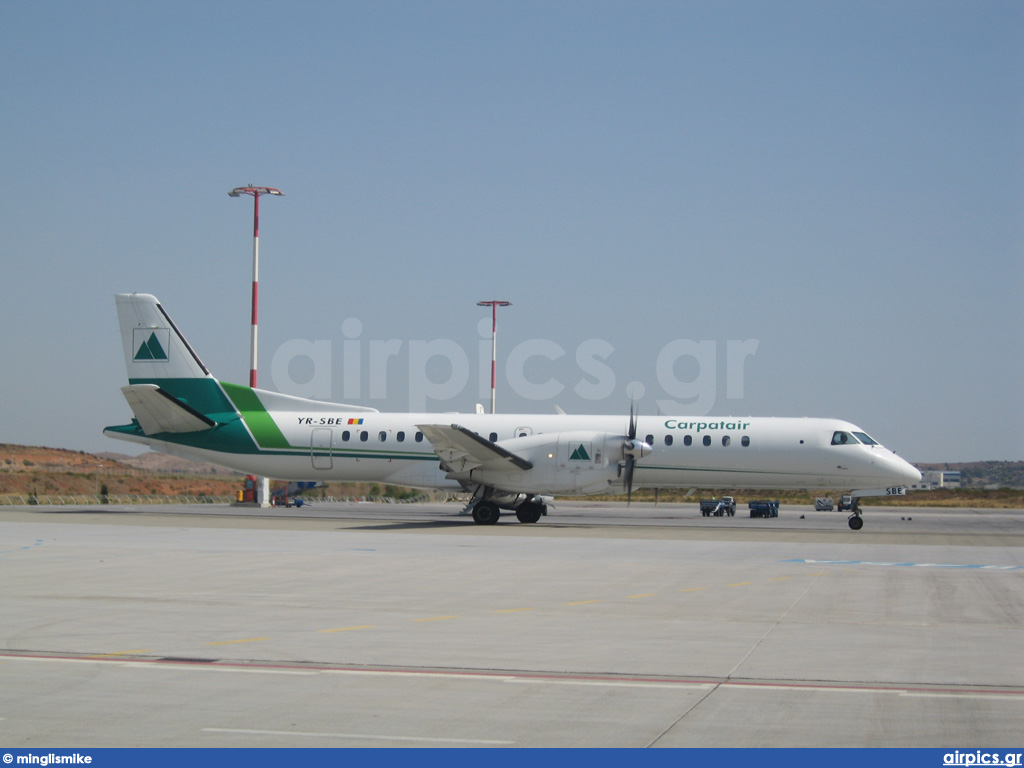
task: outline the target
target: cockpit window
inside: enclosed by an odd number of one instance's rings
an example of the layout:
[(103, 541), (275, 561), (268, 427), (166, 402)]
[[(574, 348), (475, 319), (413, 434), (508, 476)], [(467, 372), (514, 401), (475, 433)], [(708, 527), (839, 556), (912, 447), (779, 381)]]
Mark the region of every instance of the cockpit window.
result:
[(842, 431), (836, 431), (833, 435), (831, 443), (833, 445), (857, 445), (859, 440), (850, 433)]
[(858, 438), (860, 442), (866, 445), (878, 445), (877, 441), (876, 441), (866, 434), (862, 432), (854, 432), (853, 434)]

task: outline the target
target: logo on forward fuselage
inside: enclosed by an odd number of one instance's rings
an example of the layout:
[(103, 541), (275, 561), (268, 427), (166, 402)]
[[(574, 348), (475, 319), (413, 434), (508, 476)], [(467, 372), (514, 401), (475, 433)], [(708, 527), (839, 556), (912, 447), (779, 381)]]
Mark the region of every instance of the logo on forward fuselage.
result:
[(572, 461), (582, 461), (587, 462), (591, 460), (591, 458), (584, 444), (580, 443), (571, 453), (569, 460)]

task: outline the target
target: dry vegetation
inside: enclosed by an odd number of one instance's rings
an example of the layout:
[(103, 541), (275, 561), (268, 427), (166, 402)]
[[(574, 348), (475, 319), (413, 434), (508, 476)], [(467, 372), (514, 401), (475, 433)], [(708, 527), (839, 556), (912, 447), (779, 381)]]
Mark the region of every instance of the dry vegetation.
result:
[[(201, 464), (155, 453), (134, 457), (115, 454), (96, 455), (60, 449), (0, 444), (0, 495), (94, 495), (105, 491), (111, 495), (210, 496), (234, 497), (245, 481), (242, 475), (210, 464)], [(987, 489), (965, 488), (912, 493), (905, 497), (863, 499), (862, 506), (925, 506), (950, 507), (1024, 508), (1024, 490), (1012, 488)], [(693, 502), (714, 496), (733, 495), (741, 506), (754, 499), (776, 499), (789, 504), (812, 504), (817, 496), (832, 496), (837, 501), (843, 490), (784, 492), (733, 489), (722, 489), (714, 491), (697, 491), (689, 495), (682, 490), (635, 491), (632, 498), (638, 501)], [(331, 483), (306, 494), (312, 498), (389, 496), (406, 499), (419, 493), (405, 488), (369, 483)], [(623, 495), (589, 498), (623, 500)]]

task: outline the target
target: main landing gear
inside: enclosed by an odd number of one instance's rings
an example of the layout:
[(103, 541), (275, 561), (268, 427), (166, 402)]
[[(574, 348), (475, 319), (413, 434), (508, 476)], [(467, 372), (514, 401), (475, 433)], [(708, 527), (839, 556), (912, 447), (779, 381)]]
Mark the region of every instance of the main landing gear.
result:
[(472, 515), (475, 522), (482, 525), (492, 525), (497, 523), (500, 516), (500, 512), (498, 506), (494, 503), (490, 501), (479, 501), (473, 508)]
[[(474, 505), (472, 515), (475, 522), (482, 525), (492, 525), (498, 523), (500, 512), (498, 505), (489, 500), (483, 500)], [(516, 511), (517, 520), (522, 523), (537, 523), (547, 512), (545, 504), (535, 501), (525, 501), (520, 504)]]

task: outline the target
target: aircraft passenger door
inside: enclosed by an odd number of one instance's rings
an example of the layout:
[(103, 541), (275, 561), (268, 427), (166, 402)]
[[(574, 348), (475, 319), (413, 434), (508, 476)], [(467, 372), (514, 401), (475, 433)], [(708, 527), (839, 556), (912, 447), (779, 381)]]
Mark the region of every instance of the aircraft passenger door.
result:
[(329, 428), (316, 428), (312, 430), (311, 443), (311, 458), (313, 469), (324, 470), (331, 469), (333, 465), (332, 458), (332, 440), (333, 430)]

